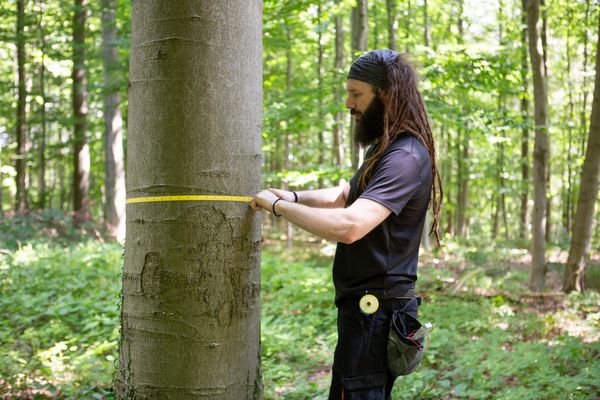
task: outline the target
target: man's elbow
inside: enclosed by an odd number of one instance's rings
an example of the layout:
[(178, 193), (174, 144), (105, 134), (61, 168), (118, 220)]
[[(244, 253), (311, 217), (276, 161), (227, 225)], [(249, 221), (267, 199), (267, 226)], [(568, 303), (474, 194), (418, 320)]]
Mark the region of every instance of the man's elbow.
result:
[(341, 236), (339, 241), (345, 244), (351, 244), (361, 239), (366, 235), (357, 228), (359, 227), (352, 227), (344, 232)]

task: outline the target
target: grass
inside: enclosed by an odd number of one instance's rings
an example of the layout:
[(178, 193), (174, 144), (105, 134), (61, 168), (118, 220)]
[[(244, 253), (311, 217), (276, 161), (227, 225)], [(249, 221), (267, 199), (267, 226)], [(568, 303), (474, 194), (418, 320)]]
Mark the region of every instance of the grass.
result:
[[(516, 246), (449, 243), (443, 251), (427, 252), (422, 257), (418, 290), (423, 299), (419, 318), (435, 325), (424, 360), (417, 373), (397, 380), (393, 399), (594, 399), (600, 392), (600, 296), (597, 291), (566, 295), (557, 291), (564, 264), (559, 250), (550, 250), (551, 266), (548, 276), (548, 291), (533, 295), (526, 288), (528, 253)], [(0, 255), (0, 398), (113, 399), (111, 384), (116, 365), (118, 333), (118, 307), (122, 253), (120, 246), (87, 239), (80, 241), (35, 237), (31, 240), (14, 240)], [(262, 339), (265, 399), (326, 399), (330, 378), (329, 372), (336, 339), (331, 272), (331, 245), (302, 241), (288, 251), (276, 241), (265, 245), (262, 254)]]

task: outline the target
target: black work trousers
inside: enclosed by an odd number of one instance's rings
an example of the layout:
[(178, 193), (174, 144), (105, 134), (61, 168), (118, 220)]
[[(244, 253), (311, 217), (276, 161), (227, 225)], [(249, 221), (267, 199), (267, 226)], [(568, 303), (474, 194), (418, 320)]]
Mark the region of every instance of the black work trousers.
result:
[(391, 393), (396, 377), (391, 374), (387, 366), (387, 345), (391, 318), (395, 311), (403, 310), (416, 318), (418, 311), (418, 305), (417, 298), (381, 300), (379, 308), (375, 313), (368, 315), (361, 312), (358, 299), (346, 299), (339, 304), (337, 324), (338, 334), (338, 342), (335, 350), (329, 400), (391, 400)]

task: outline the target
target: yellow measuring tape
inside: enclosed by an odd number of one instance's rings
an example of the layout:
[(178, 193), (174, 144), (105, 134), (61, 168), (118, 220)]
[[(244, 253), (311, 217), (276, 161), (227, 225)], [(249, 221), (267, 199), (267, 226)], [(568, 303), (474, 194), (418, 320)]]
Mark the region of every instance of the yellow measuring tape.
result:
[(203, 195), (175, 195), (171, 196), (158, 196), (138, 197), (130, 198), (126, 199), (126, 204), (140, 203), (157, 202), (189, 201), (222, 201), (245, 202), (250, 202), (253, 197), (245, 196), (235, 196)]

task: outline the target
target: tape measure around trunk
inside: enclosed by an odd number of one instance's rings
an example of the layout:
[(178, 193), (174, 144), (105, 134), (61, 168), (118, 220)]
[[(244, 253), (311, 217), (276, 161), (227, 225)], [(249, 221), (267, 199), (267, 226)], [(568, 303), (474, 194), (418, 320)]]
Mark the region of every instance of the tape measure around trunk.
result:
[(160, 202), (189, 201), (219, 201), (242, 202), (246, 203), (251, 201), (253, 197), (245, 196), (233, 196), (211, 195), (173, 195), (171, 196), (159, 196), (137, 197), (126, 199), (126, 204)]

